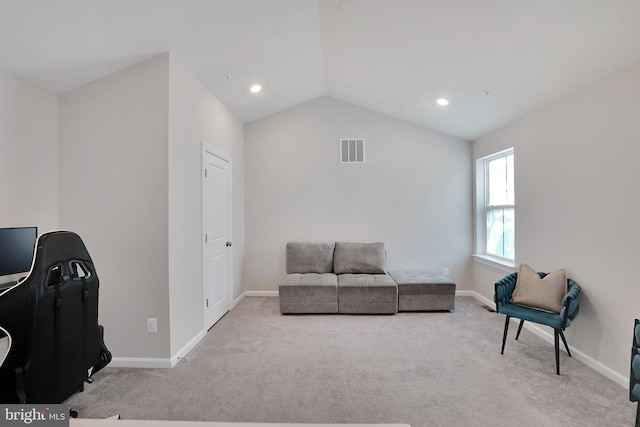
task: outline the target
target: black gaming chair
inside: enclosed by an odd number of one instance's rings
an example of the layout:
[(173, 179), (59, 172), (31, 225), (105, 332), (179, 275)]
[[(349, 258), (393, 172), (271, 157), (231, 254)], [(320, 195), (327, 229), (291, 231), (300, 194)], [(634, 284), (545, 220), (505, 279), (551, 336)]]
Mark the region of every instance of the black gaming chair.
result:
[(64, 231), (44, 233), (38, 238), (32, 267), (28, 276), (0, 295), (0, 324), (12, 338), (11, 350), (0, 368), (0, 403), (61, 403), (75, 393), (84, 389), (84, 381), (91, 382), (91, 375), (111, 362), (111, 355), (103, 343), (103, 328), (98, 323), (98, 295), (99, 281), (92, 261), (83, 242), (77, 234)]

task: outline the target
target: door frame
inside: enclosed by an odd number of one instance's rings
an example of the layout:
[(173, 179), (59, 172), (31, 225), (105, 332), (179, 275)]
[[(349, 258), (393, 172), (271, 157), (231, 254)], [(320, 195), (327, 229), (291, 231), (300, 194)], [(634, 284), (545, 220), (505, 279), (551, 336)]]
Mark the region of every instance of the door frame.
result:
[[(228, 241), (233, 242), (232, 226), (233, 218), (232, 214), (233, 210), (232, 205), (233, 201), (232, 182), (232, 157), (222, 150), (201, 140), (201, 189), (200, 193), (201, 197), (201, 204), (200, 208), (201, 216), (201, 277), (202, 294), (201, 307), (203, 307), (202, 316), (202, 320), (203, 328), (205, 332), (212, 326), (206, 324), (206, 317), (204, 308), (206, 296), (205, 293), (205, 281), (204, 274), (205, 240), (204, 189), (205, 188), (204, 181), (205, 178), (204, 171), (206, 163), (206, 154), (208, 153), (228, 163), (228, 173), (227, 187), (226, 191), (228, 195), (226, 233)], [(227, 304), (226, 311), (230, 311), (234, 300), (234, 276), (233, 247), (232, 245), (227, 254), (228, 283), (227, 284)]]

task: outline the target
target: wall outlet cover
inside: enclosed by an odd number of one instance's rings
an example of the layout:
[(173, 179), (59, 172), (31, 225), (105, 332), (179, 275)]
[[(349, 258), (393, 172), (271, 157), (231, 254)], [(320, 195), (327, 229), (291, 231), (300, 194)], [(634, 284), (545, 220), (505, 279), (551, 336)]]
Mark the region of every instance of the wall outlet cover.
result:
[(157, 333), (157, 318), (147, 318), (147, 331), (150, 333)]

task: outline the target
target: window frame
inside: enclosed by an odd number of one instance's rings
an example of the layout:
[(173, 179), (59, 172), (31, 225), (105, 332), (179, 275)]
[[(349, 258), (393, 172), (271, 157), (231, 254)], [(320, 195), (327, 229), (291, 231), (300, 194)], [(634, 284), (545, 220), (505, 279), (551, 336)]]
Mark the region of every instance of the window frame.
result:
[[(490, 205), (490, 192), (489, 165), (491, 161), (509, 156), (513, 156), (515, 164), (515, 149), (512, 147), (507, 149), (485, 156), (476, 160), (476, 199), (477, 203), (476, 216), (476, 252), (475, 256), (507, 267), (513, 267), (515, 264), (515, 243), (516, 239), (515, 220), (516, 205), (515, 198), (515, 165), (514, 163), (513, 187), (514, 197), (513, 204), (502, 204)], [(489, 211), (499, 209), (512, 209), (514, 218), (513, 223), (513, 258), (507, 257), (492, 253), (488, 251), (489, 232), (487, 220)]]

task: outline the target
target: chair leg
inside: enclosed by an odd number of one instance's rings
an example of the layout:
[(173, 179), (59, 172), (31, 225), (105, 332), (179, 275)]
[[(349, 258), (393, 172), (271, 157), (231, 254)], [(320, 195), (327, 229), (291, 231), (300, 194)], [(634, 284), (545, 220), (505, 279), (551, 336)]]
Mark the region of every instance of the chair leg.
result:
[(564, 344), (566, 350), (570, 358), (571, 357), (572, 357), (571, 353), (569, 349), (568, 345), (562, 330), (559, 330), (559, 334)]
[(502, 345), (501, 352), (502, 355), (504, 353), (504, 349), (509, 326), (510, 316), (507, 315), (506, 317), (504, 329)]
[(515, 340), (518, 340), (520, 333), (524, 323), (524, 321), (525, 320), (521, 319), (516, 336)]
[(561, 330), (554, 328), (554, 333), (555, 351), (556, 367), (556, 371), (557, 375), (560, 375), (559, 362), (559, 331)]

